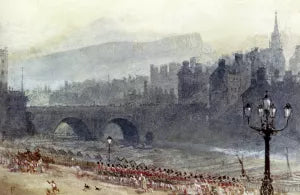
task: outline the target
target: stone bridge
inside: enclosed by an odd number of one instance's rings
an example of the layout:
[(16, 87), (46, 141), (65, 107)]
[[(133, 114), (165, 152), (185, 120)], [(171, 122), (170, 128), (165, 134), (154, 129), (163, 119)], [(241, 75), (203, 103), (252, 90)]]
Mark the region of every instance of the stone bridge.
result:
[(61, 106), (39, 107), (28, 107), (27, 110), (31, 115), (31, 121), (37, 133), (41, 133), (54, 134), (56, 129), (62, 122), (66, 123), (74, 129), (74, 131), (79, 138), (86, 140), (103, 138), (105, 128), (108, 124), (113, 123), (119, 126), (122, 131), (124, 140), (134, 143), (144, 142), (147, 133), (154, 137), (154, 139), (159, 139), (161, 140), (170, 139), (186, 135), (186, 131), (192, 132), (197, 131), (206, 126), (207, 117), (207, 109), (202, 105), (195, 104), (191, 105), (171, 104), (173, 105), (155, 105), (125, 106)]

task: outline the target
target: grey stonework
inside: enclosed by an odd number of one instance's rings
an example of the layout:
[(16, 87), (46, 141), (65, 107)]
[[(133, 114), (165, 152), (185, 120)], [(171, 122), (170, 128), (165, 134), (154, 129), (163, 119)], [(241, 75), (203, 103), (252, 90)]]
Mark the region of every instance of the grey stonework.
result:
[(293, 73), (300, 74), (299, 70), (300, 72), (300, 45), (298, 45), (295, 47), (295, 51), (293, 55), (290, 59), (289, 62), (289, 67), (291, 71), (292, 69)]
[(33, 119), (32, 122), (38, 134), (39, 133), (52, 136), (54, 133), (57, 126), (62, 122), (66, 122), (72, 125), (76, 123), (81, 127), (83, 123), (88, 127), (78, 135), (81, 135), (80, 139), (88, 140), (93, 139), (99, 139), (103, 138), (103, 132), (107, 124), (114, 123), (120, 126), (123, 132), (124, 137), (127, 141), (132, 143), (139, 142), (145, 142), (145, 137), (147, 133), (152, 133), (155, 140), (161, 140), (174, 139), (178, 136), (180, 136), (184, 139), (188, 139), (189, 137), (193, 137), (193, 133), (200, 132), (207, 127), (207, 123), (206, 116), (208, 112), (206, 108), (198, 104), (183, 105), (177, 104), (172, 104), (168, 105), (157, 105), (151, 106), (147, 105), (133, 106), (77, 106), (73, 107), (69, 106), (37, 107), (29, 107), (28, 110), (31, 114)]
[(8, 68), (8, 52), (6, 48), (4, 49), (0, 49), (0, 96), (0, 136), (4, 139), (8, 137), (13, 138), (21, 137), (25, 135), (33, 135), (34, 131), (31, 125), (30, 118), (30, 114), (26, 112), (26, 108), (27, 98), (23, 92), (10, 90), (7, 85), (8, 81), (7, 82)]
[(203, 71), (203, 65), (198, 63), (193, 63), (192, 59), (189, 63), (189, 61), (185, 61), (183, 62), (181, 67), (177, 74), (178, 76), (178, 102), (182, 104), (184, 104), (199, 103), (208, 105), (208, 84), (209, 72), (207, 71)]

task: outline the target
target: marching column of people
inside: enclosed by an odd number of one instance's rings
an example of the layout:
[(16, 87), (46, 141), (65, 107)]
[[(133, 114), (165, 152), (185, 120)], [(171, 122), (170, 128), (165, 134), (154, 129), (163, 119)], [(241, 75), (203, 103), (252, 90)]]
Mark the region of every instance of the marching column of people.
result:
[[(105, 163), (101, 162), (93, 163), (94, 162), (84, 163), (89, 166), (80, 167), (78, 163), (82, 164), (81, 160), (72, 163), (76, 171), (77, 176), (81, 177), (94, 175), (98, 179), (103, 182), (107, 182), (119, 185), (127, 186), (135, 188), (144, 192), (149, 192), (156, 190), (168, 191), (177, 194), (197, 194), (204, 195), (208, 194), (225, 195), (235, 195), (250, 194), (254, 195), (258, 194), (258, 190), (260, 185), (260, 181), (253, 182), (259, 186), (252, 187), (249, 182), (245, 183), (236, 178), (225, 176), (215, 176), (207, 174), (201, 174), (181, 171), (173, 169), (167, 169), (153, 166), (139, 165), (135, 162), (119, 163)], [(0, 154), (0, 164), (5, 165), (10, 171), (14, 172), (43, 173), (49, 168), (49, 163), (58, 164), (63, 163), (59, 161), (54, 163), (52, 158), (41, 155), (38, 148), (36, 151), (32, 152), (28, 150), (22, 153), (18, 152), (16, 154), (9, 152), (4, 155)], [(94, 169), (95, 170), (94, 174), (89, 171)], [(276, 190), (285, 192), (290, 190), (280, 190)]]
[(115, 183), (115, 184), (128, 186), (132, 187), (137, 188), (143, 191), (150, 191), (157, 190), (170, 191), (174, 193), (191, 194), (224, 194), (229, 195), (233, 194), (237, 195), (246, 193), (244, 186), (238, 179), (225, 176), (214, 176), (201, 174), (191, 173), (184, 172), (172, 169), (155, 168), (153, 167), (151, 168), (147, 166), (143, 167), (126, 165), (116, 164), (106, 164), (102, 162), (97, 162), (96, 168), (95, 168), (98, 175), (98, 179), (105, 182)]

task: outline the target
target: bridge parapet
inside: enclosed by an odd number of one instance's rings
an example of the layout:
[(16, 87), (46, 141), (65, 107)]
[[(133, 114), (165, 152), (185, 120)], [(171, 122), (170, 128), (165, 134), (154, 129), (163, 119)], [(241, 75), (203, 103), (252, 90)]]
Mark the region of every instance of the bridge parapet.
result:
[[(33, 123), (37, 132), (42, 133), (53, 133), (58, 125), (64, 120), (68, 118), (75, 118), (81, 120), (87, 127), (93, 137), (100, 138), (103, 136), (103, 131), (108, 123), (119, 121), (119, 125), (126, 125), (120, 128), (126, 128), (133, 125), (132, 129), (136, 128), (140, 142), (145, 140), (145, 135), (150, 132), (154, 135), (155, 139), (166, 139), (184, 133), (187, 129), (197, 131), (202, 128), (206, 128), (206, 121), (207, 109), (201, 105), (189, 105), (171, 104), (169, 105), (151, 105), (129, 106), (62, 106), (40, 107), (28, 107), (28, 111), (32, 113)], [(120, 122), (122, 119), (126, 121)]]

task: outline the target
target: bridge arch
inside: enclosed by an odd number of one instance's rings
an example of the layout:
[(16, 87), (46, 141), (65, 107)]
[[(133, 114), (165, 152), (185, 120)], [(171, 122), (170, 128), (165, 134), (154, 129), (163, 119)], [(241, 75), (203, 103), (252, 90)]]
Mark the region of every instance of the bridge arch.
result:
[[(111, 124), (115, 124), (115, 125), (119, 126), (119, 127), (121, 131), (123, 136), (123, 140), (121, 140), (127, 144), (134, 145), (139, 143), (139, 135), (137, 127), (134, 123), (129, 120), (125, 118), (115, 118), (108, 121), (107, 125)], [(107, 133), (107, 135), (110, 135), (110, 132), (105, 131), (104, 133), (104, 137)]]
[(54, 136), (58, 138), (68, 138), (84, 140), (91, 140), (93, 136), (92, 135), (88, 127), (85, 122), (82, 121), (82, 119), (74, 117), (67, 117), (63, 119), (56, 125), (56, 127), (54, 131)]

